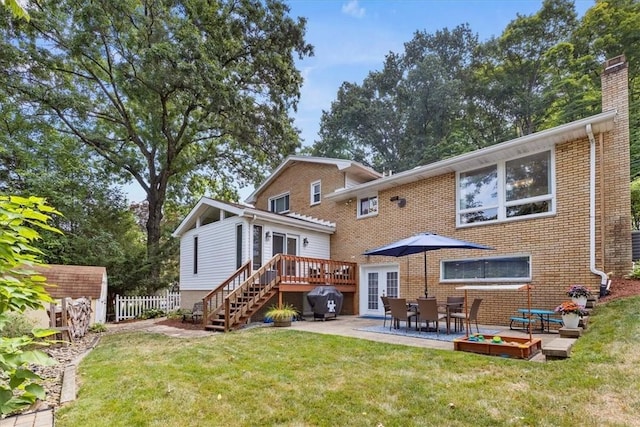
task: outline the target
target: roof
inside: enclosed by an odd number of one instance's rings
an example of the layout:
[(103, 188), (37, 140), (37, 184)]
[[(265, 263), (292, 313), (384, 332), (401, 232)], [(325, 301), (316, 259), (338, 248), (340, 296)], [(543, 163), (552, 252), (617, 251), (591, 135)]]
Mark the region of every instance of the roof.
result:
[(101, 297), (103, 278), (106, 277), (106, 268), (99, 266), (59, 265), (47, 265), (35, 267), (35, 270), (47, 278), (47, 284), (46, 291), (54, 298), (62, 298), (69, 297), (74, 298), (89, 297), (93, 299), (98, 299)]
[(336, 166), (338, 170), (347, 172), (366, 181), (382, 177), (382, 174), (358, 162), (349, 160), (308, 156), (288, 156), (271, 174), (245, 201), (248, 203), (254, 203), (259, 193), (262, 191), (287, 169), (299, 163), (311, 163), (331, 165)]
[(172, 234), (175, 237), (179, 237), (185, 232), (193, 228), (198, 217), (211, 208), (223, 210), (237, 216), (277, 224), (330, 234), (335, 233), (335, 223), (307, 216), (294, 213), (284, 214), (279, 214), (271, 212), (245, 205), (213, 199), (206, 197), (202, 197), (195, 206), (183, 220)]
[(501, 143), (419, 167), (345, 189), (338, 190), (325, 196), (326, 199), (338, 202), (355, 197), (365, 197), (374, 192), (388, 189), (447, 173), (470, 170), (494, 163), (500, 160), (518, 157), (548, 149), (557, 144), (588, 137), (587, 128), (590, 124), (594, 135), (612, 130), (617, 111), (608, 111), (563, 125), (521, 137)]

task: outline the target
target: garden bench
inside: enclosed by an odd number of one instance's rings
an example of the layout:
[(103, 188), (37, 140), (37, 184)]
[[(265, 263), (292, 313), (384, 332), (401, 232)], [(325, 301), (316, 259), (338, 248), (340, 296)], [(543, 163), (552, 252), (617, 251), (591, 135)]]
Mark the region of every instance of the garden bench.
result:
[(203, 315), (203, 302), (195, 302), (191, 311), (192, 312), (183, 313), (182, 318), (182, 322), (184, 322), (188, 319), (190, 319), (194, 324), (197, 321), (201, 320)]
[[(531, 324), (535, 323), (537, 319), (531, 318), (531, 319), (523, 317), (511, 317), (510, 328), (512, 330), (517, 330), (521, 329), (524, 330), (528, 330)], [(522, 323), (522, 328), (514, 328), (513, 326), (514, 322), (518, 323)]]

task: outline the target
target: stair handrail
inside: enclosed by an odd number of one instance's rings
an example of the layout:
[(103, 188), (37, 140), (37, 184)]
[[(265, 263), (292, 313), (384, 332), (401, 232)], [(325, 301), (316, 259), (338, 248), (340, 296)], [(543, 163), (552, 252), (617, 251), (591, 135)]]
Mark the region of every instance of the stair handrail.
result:
[[(274, 257), (257, 270), (246, 280), (227, 295), (224, 297), (225, 322), (225, 332), (236, 326), (241, 320), (242, 316), (253, 309), (262, 296), (269, 292), (279, 283), (281, 270), (278, 265), (282, 259), (282, 254), (276, 254)], [(251, 297), (251, 299), (243, 304), (241, 308), (232, 312), (230, 303), (237, 302), (239, 297), (244, 294), (251, 287), (259, 287), (259, 292)], [(269, 278), (268, 271), (277, 271), (269, 280), (259, 280), (264, 277)]]
[(234, 273), (203, 297), (203, 320), (204, 324), (207, 324), (208, 320), (214, 316), (223, 307), (224, 301), (224, 292), (227, 291), (227, 293), (231, 292), (235, 287), (247, 280), (247, 279), (251, 274), (251, 260), (249, 260), (238, 269)]

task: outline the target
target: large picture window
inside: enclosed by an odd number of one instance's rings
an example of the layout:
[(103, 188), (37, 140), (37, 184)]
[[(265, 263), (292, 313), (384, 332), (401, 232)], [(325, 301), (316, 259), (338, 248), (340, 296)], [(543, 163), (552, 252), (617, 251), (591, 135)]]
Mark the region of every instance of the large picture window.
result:
[(494, 222), (513, 219), (526, 216), (551, 214), (555, 212), (553, 184), (553, 156), (551, 151), (546, 151), (465, 172), (458, 173), (458, 191), (457, 224), (463, 226), (478, 223)]
[(441, 282), (498, 282), (531, 281), (531, 269), (530, 256), (526, 256), (498, 257), (471, 259), (466, 259), (442, 261), (441, 270)]
[(358, 217), (364, 217), (368, 216), (377, 215), (378, 211), (378, 199), (377, 194), (376, 196), (361, 198), (358, 201)]
[(269, 211), (277, 213), (285, 213), (289, 211), (289, 192), (269, 199)]

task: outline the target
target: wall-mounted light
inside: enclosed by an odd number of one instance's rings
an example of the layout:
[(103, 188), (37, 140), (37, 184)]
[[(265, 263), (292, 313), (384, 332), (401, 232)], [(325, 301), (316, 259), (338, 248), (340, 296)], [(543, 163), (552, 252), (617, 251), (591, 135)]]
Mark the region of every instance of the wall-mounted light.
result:
[(397, 202), (399, 207), (401, 208), (405, 206), (406, 206), (406, 200), (405, 198), (401, 198), (398, 196), (394, 196), (390, 198), (391, 203), (392, 202)]
[(306, 238), (303, 238), (303, 243), (304, 247), (307, 247), (309, 243), (309, 242), (308, 238), (304, 237)]
[(271, 236), (271, 232), (269, 231), (268, 230), (265, 234), (265, 238), (267, 241), (270, 240)]

